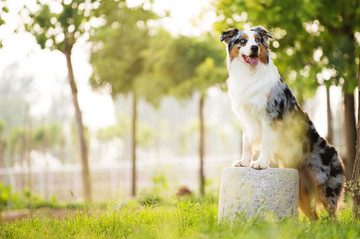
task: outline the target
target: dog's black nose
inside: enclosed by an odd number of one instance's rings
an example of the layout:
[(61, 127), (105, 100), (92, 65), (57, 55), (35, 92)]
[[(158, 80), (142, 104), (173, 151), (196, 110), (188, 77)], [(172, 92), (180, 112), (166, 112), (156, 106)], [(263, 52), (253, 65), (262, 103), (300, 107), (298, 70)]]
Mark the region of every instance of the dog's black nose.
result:
[(250, 48), (251, 51), (255, 53), (256, 52), (258, 51), (258, 46), (256, 45), (252, 45)]

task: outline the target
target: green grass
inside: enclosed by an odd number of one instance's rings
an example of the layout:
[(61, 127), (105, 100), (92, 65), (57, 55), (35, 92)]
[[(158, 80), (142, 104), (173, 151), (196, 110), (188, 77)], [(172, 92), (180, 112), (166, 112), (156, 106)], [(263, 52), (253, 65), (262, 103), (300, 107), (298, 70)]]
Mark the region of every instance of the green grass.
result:
[(312, 239), (323, 238), (360, 238), (360, 221), (353, 219), (350, 208), (345, 208), (340, 210), (337, 223), (331, 223), (324, 212), (320, 213), (321, 219), (316, 222), (311, 222), (301, 214), (298, 220), (287, 219), (280, 221), (271, 217), (260, 217), (247, 220), (240, 218), (232, 225), (227, 222), (218, 223), (217, 212), (217, 204), (212, 200), (195, 201), (191, 200), (176, 201), (171, 205), (141, 206), (136, 202), (129, 202), (120, 206), (113, 203), (106, 209), (83, 209), (62, 219), (54, 219), (39, 213), (31, 219), (10, 222), (0, 221), (0, 238), (150, 238), (245, 238), (249, 239), (256, 238), (308, 238)]

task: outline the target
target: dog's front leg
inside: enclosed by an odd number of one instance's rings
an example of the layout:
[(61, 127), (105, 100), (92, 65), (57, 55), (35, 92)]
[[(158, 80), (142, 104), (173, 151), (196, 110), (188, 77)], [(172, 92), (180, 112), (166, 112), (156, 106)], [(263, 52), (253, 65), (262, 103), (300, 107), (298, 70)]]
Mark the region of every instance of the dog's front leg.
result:
[(252, 152), (252, 147), (253, 141), (246, 132), (244, 129), (243, 134), (243, 136), (242, 155), (240, 160), (236, 160), (232, 163), (232, 167), (248, 167), (250, 164)]
[(271, 127), (269, 123), (265, 121), (266, 122), (262, 122), (262, 128), (261, 151), (258, 160), (254, 161), (249, 166), (255, 169), (263, 169), (268, 168), (270, 161), (270, 160), (273, 155), (274, 151), (274, 143), (276, 139), (276, 135), (274, 130)]

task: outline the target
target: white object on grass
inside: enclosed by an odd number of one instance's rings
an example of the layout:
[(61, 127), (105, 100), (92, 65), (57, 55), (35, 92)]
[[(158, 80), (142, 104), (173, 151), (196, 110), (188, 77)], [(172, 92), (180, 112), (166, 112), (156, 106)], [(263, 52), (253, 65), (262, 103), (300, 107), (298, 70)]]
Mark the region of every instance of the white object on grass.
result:
[(258, 170), (247, 167), (230, 167), (223, 170), (220, 189), (219, 204), (219, 210), (218, 215), (219, 221), (224, 219), (234, 221), (237, 217), (240, 221), (242, 217), (249, 218), (257, 216), (272, 215), (280, 219), (287, 217), (297, 218), (298, 214), (299, 194), (299, 178), (297, 169), (281, 168), (270, 168), (262, 170)]

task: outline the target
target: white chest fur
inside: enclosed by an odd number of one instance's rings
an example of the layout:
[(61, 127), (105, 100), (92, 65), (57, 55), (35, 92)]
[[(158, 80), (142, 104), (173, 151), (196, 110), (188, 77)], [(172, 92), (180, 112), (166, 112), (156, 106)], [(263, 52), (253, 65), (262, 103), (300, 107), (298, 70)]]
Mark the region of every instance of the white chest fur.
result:
[(269, 93), (274, 84), (279, 80), (279, 75), (277, 69), (270, 59), (269, 64), (260, 64), (255, 67), (241, 62), (239, 58), (236, 58), (228, 64), (229, 77), (228, 82), (228, 91), (232, 105), (232, 107), (238, 117), (242, 119), (241, 114), (253, 114), (257, 118), (262, 116), (265, 111), (266, 106)]

